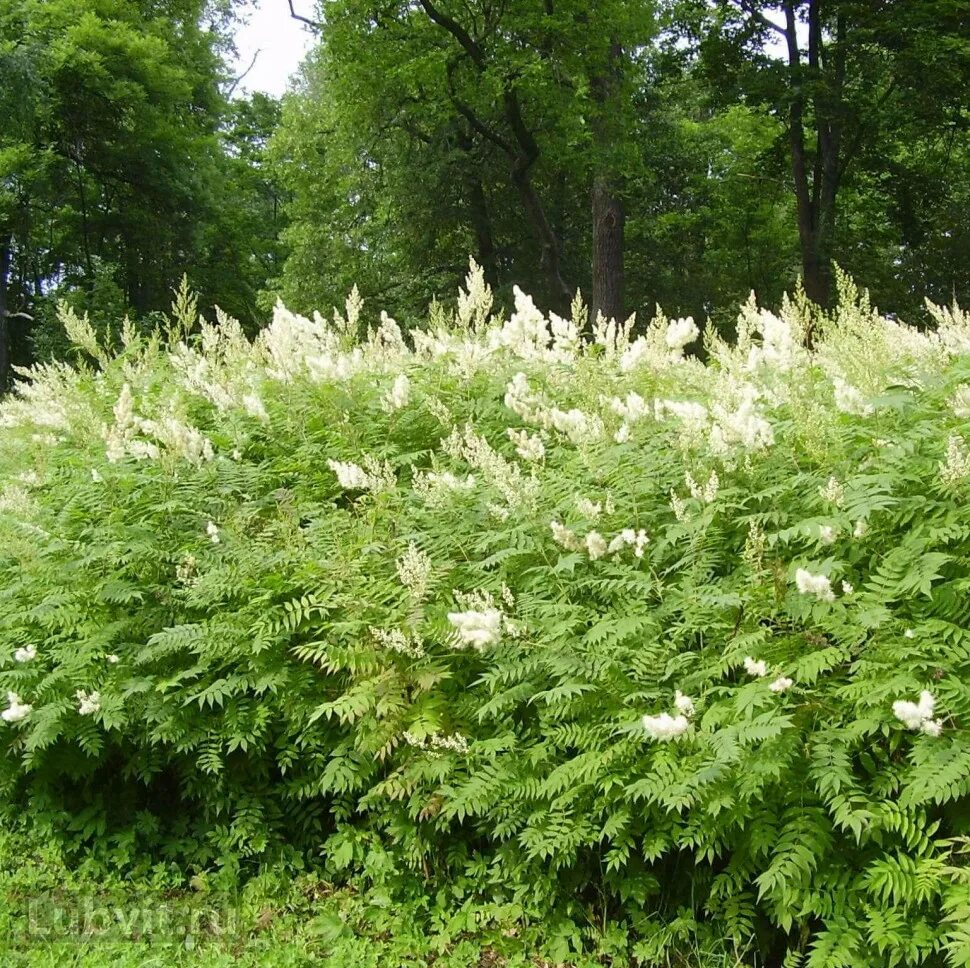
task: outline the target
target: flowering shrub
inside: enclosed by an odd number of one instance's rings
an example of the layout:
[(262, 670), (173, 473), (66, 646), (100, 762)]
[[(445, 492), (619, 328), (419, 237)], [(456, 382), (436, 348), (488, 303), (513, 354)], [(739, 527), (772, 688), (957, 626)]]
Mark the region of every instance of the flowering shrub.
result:
[(282, 841), (324, 850), (332, 870), (358, 870), (375, 849), (431, 879), (466, 877), (480, 890), (534, 912), (554, 905), (603, 911), (635, 932), (644, 962), (663, 961), (690, 924), (743, 943), (755, 936), (764, 955), (786, 965), (970, 964), (970, 877), (966, 868), (970, 781), (970, 316), (935, 308), (938, 330), (925, 334), (878, 316), (844, 279), (839, 311), (821, 317), (796, 298), (775, 315), (750, 302), (741, 309), (734, 342), (705, 334), (706, 363), (684, 352), (701, 336), (692, 321), (656, 318), (636, 337), (630, 324), (543, 316), (521, 292), (510, 319), (497, 318), (481, 274), (474, 266), (451, 317), (437, 306), (427, 327), (404, 336), (386, 315), (365, 333), (357, 294), (331, 322), (278, 310), (253, 344), (229, 318), (196, 329), (193, 308), (184, 304), (168, 338), (141, 339), (126, 329), (115, 353), (98, 344), (85, 321), (67, 313), (66, 328), (90, 365), (38, 367), (0, 409), (0, 638), (4, 796), (87, 837), (157, 836), (180, 855), (257, 854)]

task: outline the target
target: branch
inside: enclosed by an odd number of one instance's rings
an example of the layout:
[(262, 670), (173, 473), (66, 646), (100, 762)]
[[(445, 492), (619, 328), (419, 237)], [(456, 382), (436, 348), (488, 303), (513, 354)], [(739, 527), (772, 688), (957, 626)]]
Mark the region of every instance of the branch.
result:
[[(524, 122), (517, 94), (510, 80), (506, 79), (503, 86), (503, 101), (505, 118), (511, 129), (520, 148), (520, 153), (515, 152), (511, 145), (482, 123), (473, 112), (456, 97), (451, 80), (451, 67), (449, 67), (449, 85), (455, 107), (476, 131), (514, 157), (518, 153), (516, 169), (524, 172), (533, 164), (539, 153), (538, 145), (533, 135)], [(452, 35), (466, 52), (479, 72), (484, 72), (486, 68), (484, 51), (463, 26), (448, 15), (437, 9), (430, 0), (418, 0), (430, 19)]]
[(226, 94), (227, 99), (232, 97), (235, 90), (239, 84), (248, 74), (254, 67), (261, 50), (257, 48), (248, 66), (241, 74), (234, 78)]
[(510, 84), (506, 83), (503, 95), (506, 119), (510, 126), (522, 151), (522, 156), (518, 164), (525, 170), (530, 167), (539, 155), (539, 147), (532, 133), (526, 125), (522, 117), (519, 101), (515, 91)]
[(785, 27), (775, 23), (758, 10), (750, 0), (738, 0), (740, 9), (746, 13), (754, 20), (765, 27), (775, 31), (784, 37), (787, 33)]
[(291, 18), (303, 23), (317, 31), (322, 31), (323, 24), (319, 21), (313, 20), (297, 13), (294, 8), (294, 0), (288, 0), (289, 9)]
[(500, 135), (487, 125), (474, 111), (471, 107), (459, 98), (453, 82), (453, 72), (457, 66), (454, 62), (449, 61), (446, 72), (449, 97), (458, 112), (478, 134), (495, 145), (512, 158), (516, 153), (514, 147)]
[(786, 18), (786, 25), (782, 33), (786, 40), (790, 68), (797, 73), (801, 62), (801, 53), (798, 46), (797, 29), (794, 8), (792, 0), (786, 0), (784, 7)]
[[(525, 209), (536, 231), (542, 249), (541, 264), (548, 274), (554, 292), (560, 296), (563, 305), (567, 305), (573, 293), (562, 277), (560, 267), (560, 241), (546, 214), (540, 198), (530, 178), (530, 170), (540, 154), (538, 143), (523, 119), (518, 96), (512, 78), (504, 77), (502, 96), (505, 120), (515, 139), (514, 145), (494, 131), (479, 118), (472, 109), (456, 96), (451, 78), (451, 65), (449, 65), (449, 86), (451, 99), (456, 109), (475, 131), (505, 152), (510, 158), (512, 179), (520, 194)], [(431, 0), (418, 0), (430, 19), (449, 33), (467, 54), (479, 74), (484, 74), (487, 68), (484, 49), (461, 24), (435, 7)]]
[(467, 53), (479, 71), (484, 71), (485, 67), (483, 51), (481, 47), (459, 23), (449, 16), (439, 10), (428, 0), (420, 0), (421, 5), (430, 19), (451, 34)]

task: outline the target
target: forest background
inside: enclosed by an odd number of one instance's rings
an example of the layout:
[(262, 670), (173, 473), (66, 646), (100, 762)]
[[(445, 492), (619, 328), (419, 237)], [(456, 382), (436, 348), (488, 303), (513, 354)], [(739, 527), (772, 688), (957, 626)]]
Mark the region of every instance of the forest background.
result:
[(124, 316), (151, 329), (185, 273), (208, 315), (216, 304), (255, 332), (279, 297), (295, 311), (329, 310), (355, 283), (370, 307), (385, 309), (407, 327), (423, 316), (430, 298), (454, 292), (472, 254), (504, 304), (517, 283), (544, 306), (563, 312), (578, 287), (605, 316), (651, 315), (655, 306), (729, 328), (734, 306), (753, 289), (769, 305), (801, 278), (808, 296), (823, 305), (831, 302), (833, 261), (869, 288), (880, 310), (912, 323), (924, 321), (924, 296), (943, 304), (966, 296), (970, 279), (970, 5), (964, 0), (789, 0), (596, 0), (323, 0), (315, 6), (263, 0), (280, 19), (296, 17), (314, 40), (283, 99), (246, 90), (233, 39), (252, 5), (224, 0), (0, 0), (0, 389), (9, 386), (14, 367), (65, 352), (55, 307), (64, 299), (104, 331)]

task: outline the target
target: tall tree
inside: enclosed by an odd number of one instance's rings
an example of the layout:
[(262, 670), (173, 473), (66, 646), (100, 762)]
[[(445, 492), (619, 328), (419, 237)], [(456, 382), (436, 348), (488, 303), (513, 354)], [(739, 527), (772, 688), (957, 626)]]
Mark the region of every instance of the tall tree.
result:
[(707, 52), (715, 54), (711, 65), (719, 74), (738, 65), (737, 50), (747, 56), (747, 93), (768, 100), (784, 115), (805, 289), (810, 298), (825, 306), (831, 298), (831, 262), (836, 253), (839, 201), (845, 182), (861, 157), (888, 130), (900, 128), (906, 118), (918, 117), (925, 131), (937, 131), (965, 117), (966, 93), (970, 79), (970, 50), (966, 30), (970, 8), (964, 0), (880, 0), (876, 3), (860, 0), (719, 0)]
[[(55, 328), (42, 326), (57, 298), (66, 297), (104, 317), (126, 312), (142, 316), (168, 307), (171, 289), (186, 271), (204, 300), (255, 319), (257, 294), (274, 268), (277, 223), (267, 216), (275, 207), (258, 172), (258, 156), (277, 118), (274, 103), (253, 101), (230, 109), (222, 92), (231, 9), (228, 0), (9, 0), (0, 6), (0, 95), (5, 123), (0, 128), (0, 233), (4, 322), (38, 320), (29, 340), (56, 351)], [(24, 326), (16, 325), (10, 339), (0, 327), (0, 383), (11, 356), (23, 363), (29, 351)]]
[[(591, 276), (617, 312), (622, 308), (622, 230), (623, 142), (633, 140), (632, 97), (636, 72), (627, 69), (641, 53), (654, 25), (648, 7), (625, 0), (610, 0), (590, 7), (575, 0), (538, 0), (509, 7), (481, 0), (468, 4), (445, 0), (391, 3), (376, 10), (365, 0), (326, 0), (321, 4), (322, 44), (308, 70), (300, 99), (314, 103), (288, 107), (290, 117), (316, 112), (328, 135), (314, 157), (331, 173), (317, 180), (332, 184), (353, 182), (353, 206), (344, 209), (350, 234), (368, 234), (392, 208), (398, 216), (428, 216), (428, 230), (390, 228), (403, 245), (428, 248), (413, 236), (432, 237), (438, 254), (424, 265), (445, 265), (449, 279), (459, 272), (470, 244), (495, 282), (512, 279), (529, 284), (550, 304), (564, 309), (579, 284), (586, 288)], [(285, 113), (281, 157), (307, 156), (307, 138), (321, 135), (321, 128), (291, 127)], [(590, 238), (604, 239), (609, 225), (613, 246), (607, 272), (590, 272)], [(600, 205), (609, 194), (612, 217), (577, 216), (577, 205)], [(406, 173), (398, 167), (405, 162), (416, 164)], [(292, 241), (301, 233), (294, 223)]]

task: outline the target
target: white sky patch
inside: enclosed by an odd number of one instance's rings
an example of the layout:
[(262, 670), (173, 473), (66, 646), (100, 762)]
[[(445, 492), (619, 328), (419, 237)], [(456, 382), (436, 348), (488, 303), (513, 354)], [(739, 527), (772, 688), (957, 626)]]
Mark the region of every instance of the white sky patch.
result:
[[(307, 26), (291, 17), (287, 0), (250, 0), (243, 15), (245, 22), (239, 25), (235, 37), (238, 56), (231, 69), (238, 75), (245, 71), (256, 53), (255, 64), (236, 89), (237, 94), (259, 91), (278, 97), (286, 91), (289, 79), (298, 69), (302, 60), (314, 42), (314, 35)], [(311, 0), (294, 0), (294, 7), (297, 13), (312, 19), (315, 14), (315, 3)]]

